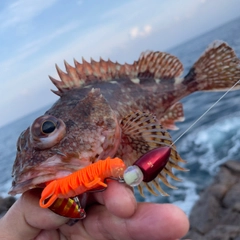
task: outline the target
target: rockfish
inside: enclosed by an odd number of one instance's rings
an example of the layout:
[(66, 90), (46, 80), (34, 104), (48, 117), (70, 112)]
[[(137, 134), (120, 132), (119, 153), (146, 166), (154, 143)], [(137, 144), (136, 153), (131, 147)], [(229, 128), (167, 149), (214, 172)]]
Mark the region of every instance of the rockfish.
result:
[[(153, 186), (164, 195), (165, 193), (159, 185), (159, 179), (168, 186), (173, 188), (166, 178), (167, 175), (178, 181), (171, 169), (185, 170), (178, 164), (184, 161), (178, 153), (169, 133), (165, 129), (176, 129), (175, 122), (184, 120), (183, 108), (179, 100), (196, 91), (220, 91), (228, 89), (240, 79), (240, 62), (232, 49), (225, 42), (215, 41), (203, 54), (193, 66), (185, 77), (181, 77), (184, 68), (181, 63), (176, 57), (164, 52), (143, 52), (139, 59), (132, 64), (120, 64), (102, 60), (98, 62), (93, 60), (89, 63), (83, 59), (81, 64), (74, 59), (74, 68), (65, 61), (66, 73), (56, 67), (60, 80), (49, 77), (58, 90), (52, 91), (61, 98), (43, 115), (37, 118), (20, 136), (17, 143), (17, 152), (12, 174), (13, 178), (12, 187), (9, 193), (13, 195), (24, 192), (31, 188), (40, 187), (46, 182), (66, 176), (101, 159), (117, 157), (122, 158), (127, 166), (132, 165), (137, 159), (150, 150), (163, 146), (171, 147), (171, 153), (167, 164), (154, 180), (148, 183), (141, 183), (139, 189), (141, 193), (144, 185), (150, 192), (155, 193)], [(233, 89), (239, 89), (238, 85)]]

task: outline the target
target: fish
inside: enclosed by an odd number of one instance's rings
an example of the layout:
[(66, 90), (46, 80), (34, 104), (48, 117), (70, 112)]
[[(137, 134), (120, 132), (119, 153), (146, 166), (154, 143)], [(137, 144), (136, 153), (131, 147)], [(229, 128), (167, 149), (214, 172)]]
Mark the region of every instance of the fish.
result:
[[(143, 182), (137, 187), (142, 195), (146, 189), (155, 195), (159, 192), (163, 195), (169, 195), (161, 188), (161, 183), (171, 188), (176, 188), (169, 183), (169, 177), (179, 182), (179, 178), (174, 173), (173, 169), (183, 171), (187, 170), (182, 166), (185, 162), (179, 154), (168, 131), (177, 129), (176, 123), (185, 119), (181, 99), (197, 91), (226, 91), (240, 79), (240, 62), (234, 51), (227, 43), (218, 40), (213, 42), (193, 65), (186, 76), (182, 77), (183, 66), (178, 58), (168, 53), (148, 51), (142, 53), (136, 62), (123, 64), (101, 59), (97, 61), (92, 59), (89, 63), (83, 58), (81, 64), (74, 59), (74, 67), (64, 61), (66, 71), (62, 71), (56, 64), (56, 69), (60, 80), (50, 77), (57, 90), (52, 90), (59, 98), (50, 109), (41, 116), (34, 120), (30, 126), (20, 134), (17, 143), (17, 151), (12, 173), (13, 180), (9, 194), (14, 195), (22, 193), (30, 189), (40, 187), (44, 188), (46, 183), (69, 175), (101, 160), (118, 157), (123, 160), (126, 166), (130, 166), (142, 156), (153, 149), (167, 146), (171, 148), (170, 156), (165, 166), (151, 182)], [(239, 85), (235, 85), (234, 90), (240, 89)]]

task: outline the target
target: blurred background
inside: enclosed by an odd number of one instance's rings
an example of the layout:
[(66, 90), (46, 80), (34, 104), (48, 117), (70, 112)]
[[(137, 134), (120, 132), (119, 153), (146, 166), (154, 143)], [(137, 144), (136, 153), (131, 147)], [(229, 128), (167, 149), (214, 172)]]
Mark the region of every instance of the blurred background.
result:
[[(172, 0), (166, 1), (162, 0), (102, 1), (95, 1), (31, 0), (0, 1), (0, 88), (1, 92), (0, 111), (0, 196), (6, 196), (11, 184), (11, 170), (15, 155), (17, 138), (24, 129), (31, 124), (34, 119), (45, 112), (58, 98), (49, 90), (54, 88), (47, 75), (58, 78), (54, 66), (55, 62), (63, 69), (63, 59), (73, 66), (73, 57), (80, 62), (82, 56), (88, 61), (91, 57), (97, 61), (100, 57), (114, 61), (131, 63), (138, 58), (141, 52), (146, 50), (165, 51), (177, 56), (183, 64), (186, 73), (205, 49), (213, 40), (220, 39), (226, 41), (236, 52), (240, 57), (240, 0)], [(191, 171), (187, 173), (176, 173), (184, 181), (180, 183), (174, 183), (179, 189), (174, 191), (166, 190), (171, 196), (167, 198), (162, 196), (156, 197), (147, 195), (145, 199), (137, 195), (140, 201), (171, 202), (180, 206), (187, 214), (198, 197), (200, 192), (208, 185), (218, 168), (219, 164), (229, 159), (239, 159), (239, 152), (240, 144), (239, 139), (240, 91), (230, 93), (190, 131), (176, 143), (181, 156), (188, 161), (187, 166)], [(179, 130), (171, 133), (174, 140), (224, 93), (195, 93), (183, 100), (186, 120), (178, 124)]]

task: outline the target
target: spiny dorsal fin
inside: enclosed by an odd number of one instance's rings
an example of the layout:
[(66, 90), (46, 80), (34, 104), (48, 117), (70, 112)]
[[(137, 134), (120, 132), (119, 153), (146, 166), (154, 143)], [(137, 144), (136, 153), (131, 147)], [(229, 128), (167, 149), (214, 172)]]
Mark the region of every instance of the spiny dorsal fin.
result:
[(142, 187), (146, 187), (152, 194), (156, 194), (150, 185), (153, 185), (158, 191), (164, 195), (167, 195), (161, 188), (159, 184), (158, 179), (162, 180), (163, 183), (169, 187), (174, 188), (167, 180), (166, 175), (168, 175), (175, 180), (180, 180), (172, 173), (172, 167), (179, 170), (184, 171), (186, 170), (177, 164), (181, 162), (183, 163), (185, 162), (180, 156), (176, 150), (176, 148), (173, 144), (170, 134), (160, 125), (155, 117), (150, 113), (142, 112), (138, 111), (123, 118), (120, 124), (122, 131), (122, 138), (120, 146), (118, 150), (117, 156), (123, 159), (127, 166), (131, 165), (140, 157), (147, 152), (155, 148), (166, 146), (171, 147), (171, 152), (169, 160), (165, 167), (159, 174), (157, 178), (153, 181), (149, 183), (144, 183), (139, 186), (140, 193), (143, 194)]
[[(218, 40), (209, 45), (209, 46), (198, 60), (193, 66), (188, 73), (184, 78), (182, 83), (188, 86), (188, 87), (191, 92), (201, 90), (207, 90), (214, 91), (212, 90), (223, 91), (227, 90), (231, 87), (240, 79), (240, 61), (236, 55), (233, 49), (226, 43), (222, 41)], [(240, 85), (239, 84), (233, 89), (239, 89)]]
[(62, 95), (62, 93), (70, 89), (83, 87), (96, 82), (101, 82), (120, 79), (130, 79), (135, 83), (139, 83), (141, 79), (145, 80), (150, 78), (155, 80), (164, 79), (171, 79), (180, 76), (183, 70), (183, 67), (180, 61), (175, 57), (169, 54), (162, 52), (146, 52), (141, 54), (140, 58), (132, 64), (120, 64), (116, 61), (115, 63), (110, 60), (106, 61), (100, 58), (99, 62), (92, 60), (89, 64), (83, 57), (82, 60), (82, 64), (74, 60), (74, 68), (65, 61), (64, 62), (67, 73), (63, 72), (56, 64), (56, 68), (61, 81), (55, 79), (51, 77), (49, 78), (57, 88), (59, 90), (53, 92), (60, 96)]
[(144, 77), (142, 78), (148, 77), (150, 73), (154, 79), (172, 79), (181, 75), (183, 71), (183, 66), (182, 64), (177, 57), (171, 55), (167, 53), (161, 52), (153, 52), (149, 51), (151, 52), (146, 52), (142, 53), (138, 61), (138, 69), (139, 67), (138, 77)]

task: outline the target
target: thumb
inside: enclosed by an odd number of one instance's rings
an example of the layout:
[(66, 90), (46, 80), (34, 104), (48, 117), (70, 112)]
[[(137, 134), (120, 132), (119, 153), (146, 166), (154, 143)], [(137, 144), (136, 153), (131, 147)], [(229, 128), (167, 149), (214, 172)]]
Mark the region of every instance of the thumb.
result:
[(2, 219), (0, 219), (0, 239), (5, 239), (10, 240), (14, 239), (25, 240), (32, 239), (36, 237), (42, 229), (50, 230), (51, 229), (56, 229), (68, 221), (68, 219), (63, 217), (59, 216), (48, 209), (44, 209), (39, 206), (39, 202), (40, 194), (41, 193), (40, 189), (34, 189), (24, 193), (13, 205)]

